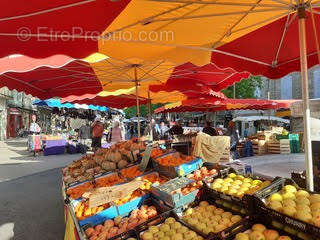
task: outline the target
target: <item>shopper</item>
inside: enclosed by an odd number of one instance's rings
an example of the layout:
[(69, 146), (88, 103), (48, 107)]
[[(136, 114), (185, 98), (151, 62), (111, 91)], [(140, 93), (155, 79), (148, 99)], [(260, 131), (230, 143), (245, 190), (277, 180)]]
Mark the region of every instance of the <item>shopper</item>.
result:
[(159, 140), (160, 129), (158, 125), (157, 125), (155, 120), (153, 118), (151, 122), (151, 123), (147, 125), (147, 126), (144, 131), (144, 135), (149, 135), (152, 129), (152, 134), (153, 140)]
[(211, 126), (211, 122), (207, 121), (206, 120), (205, 126), (202, 131), (202, 132), (207, 134), (211, 136), (217, 136), (217, 134), (216, 130), (212, 127)]
[(92, 147), (94, 152), (99, 148), (101, 148), (101, 140), (103, 135), (104, 129), (103, 124), (101, 122), (101, 117), (99, 116), (97, 116), (94, 121), (91, 127), (92, 127)]
[(165, 122), (162, 121), (160, 125), (160, 132), (159, 136), (161, 140), (162, 139), (166, 140), (168, 137), (168, 132), (169, 128), (168, 127), (165, 123)]
[(85, 121), (87, 122), (79, 128), (79, 131), (78, 136), (80, 140), (80, 143), (87, 146), (89, 145), (89, 142), (91, 138), (91, 130), (90, 126), (89, 121)]
[(121, 130), (119, 121), (115, 121), (114, 124), (109, 133), (108, 140), (110, 142), (115, 143), (119, 142), (123, 140), (122, 136), (122, 132)]
[(230, 151), (233, 157), (233, 159), (238, 159), (238, 155), (236, 147), (239, 142), (239, 137), (238, 132), (236, 128), (235, 123), (233, 121), (229, 121), (228, 126), (228, 128), (227, 135), (230, 136)]
[(183, 131), (182, 124), (181, 120), (178, 120), (176, 124), (172, 127), (170, 128), (169, 133), (172, 135), (179, 135), (183, 134)]
[(33, 114), (31, 118), (32, 118), (32, 122), (30, 126), (30, 134), (39, 134), (41, 132), (41, 128), (40, 127), (36, 122), (36, 115)]

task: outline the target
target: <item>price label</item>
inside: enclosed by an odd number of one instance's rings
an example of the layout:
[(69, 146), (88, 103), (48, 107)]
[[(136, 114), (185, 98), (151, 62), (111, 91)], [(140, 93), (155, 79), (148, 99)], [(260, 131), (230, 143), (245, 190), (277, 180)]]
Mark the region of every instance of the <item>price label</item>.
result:
[(151, 154), (153, 147), (154, 146), (147, 146), (145, 151), (144, 154), (144, 155), (139, 166), (139, 170), (142, 172), (144, 172), (147, 166), (150, 159)]
[(86, 193), (82, 196), (88, 196), (89, 200), (89, 206), (90, 208), (95, 207), (123, 198), (127, 196), (144, 184), (144, 182), (140, 180), (135, 180), (128, 183), (120, 185), (109, 187), (104, 187), (96, 189), (94, 192), (90, 193)]

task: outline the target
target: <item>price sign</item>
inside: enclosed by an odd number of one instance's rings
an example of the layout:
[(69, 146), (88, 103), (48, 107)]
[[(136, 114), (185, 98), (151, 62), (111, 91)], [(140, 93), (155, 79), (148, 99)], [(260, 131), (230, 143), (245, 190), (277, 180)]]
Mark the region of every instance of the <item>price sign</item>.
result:
[(144, 172), (147, 166), (150, 159), (151, 154), (153, 147), (154, 146), (147, 146), (145, 151), (144, 154), (144, 155), (139, 166), (139, 170), (142, 172)]
[(104, 187), (96, 189), (93, 193), (90, 194), (86, 193), (83, 195), (87, 195), (89, 199), (89, 206), (90, 208), (99, 206), (125, 197), (132, 193), (132, 192), (140, 187), (144, 182), (140, 180), (135, 180), (128, 183), (120, 185), (109, 187)]

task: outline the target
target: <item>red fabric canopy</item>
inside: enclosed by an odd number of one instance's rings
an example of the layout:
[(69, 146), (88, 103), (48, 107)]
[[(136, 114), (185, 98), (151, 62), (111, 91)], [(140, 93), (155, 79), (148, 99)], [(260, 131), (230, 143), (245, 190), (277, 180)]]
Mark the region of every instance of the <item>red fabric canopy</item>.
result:
[(281, 101), (273, 100), (247, 99), (228, 99), (206, 98), (199, 98), (195, 99), (188, 99), (182, 102), (180, 106), (172, 107), (172, 108), (164, 106), (159, 108), (155, 110), (155, 113), (180, 112), (198, 112), (232, 110), (242, 110), (246, 109), (261, 110), (272, 109), (289, 108), (291, 104), (294, 100), (279, 100)]
[(175, 68), (171, 76), (165, 84), (150, 87), (150, 90), (155, 92), (160, 91), (172, 91), (176, 90), (181, 91), (191, 91), (196, 92), (205, 90), (203, 88), (209, 89), (213, 91), (219, 91), (231, 85), (235, 82), (238, 82), (250, 76), (250, 73), (245, 71), (239, 72), (227, 67), (225, 68), (219, 68), (213, 63), (202, 66), (196, 66), (191, 63), (185, 63)]
[[(282, 18), (258, 29), (218, 48), (217, 50), (227, 52), (228, 54), (213, 52), (211, 61), (222, 67), (230, 67), (237, 71), (248, 71), (254, 75), (262, 75), (272, 79), (280, 78), (294, 71), (300, 71), (299, 37), (298, 26), (298, 19), (296, 14), (292, 14)], [(310, 12), (306, 11), (306, 32), (308, 63), (308, 68), (310, 68), (318, 63), (316, 46), (312, 22)], [(316, 26), (319, 26), (320, 22), (320, 14), (314, 14)], [(320, 39), (320, 32), (318, 28), (318, 39)], [(320, 8), (315, 8), (314, 11), (320, 10)], [(229, 53), (239, 57), (228, 55)], [(288, 24), (288, 28), (286, 30), (286, 24)], [(282, 41), (281, 43), (282, 36), (284, 36)], [(248, 59), (239, 58), (243, 57)]]
[(76, 93), (80, 95), (88, 93), (96, 94), (102, 90), (101, 84), (89, 64), (80, 60), (75, 60), (60, 68), (40, 67), (28, 72), (7, 72), (1, 75), (0, 76), (0, 86), (7, 86), (10, 90), (15, 89), (19, 91), (23, 91), (28, 94), (30, 94), (41, 99), (46, 99), (58, 96), (65, 97)]
[[(99, 36), (112, 22), (126, 6), (131, 0), (112, 1), (108, 0), (97, 0), (93, 1), (83, 0), (57, 0), (53, 1), (35, 0), (27, 3), (25, 0), (15, 0), (11, 1), (0, 1), (0, 7), (1, 11), (0, 16), (0, 44), (1, 48), (0, 53), (0, 57), (7, 56), (13, 54), (21, 54), (39, 58), (46, 57), (57, 54), (62, 54), (78, 58), (86, 57), (91, 54), (98, 51), (98, 40), (90, 38)], [(71, 38), (70, 35), (77, 35), (88, 38)], [(65, 38), (56, 37), (63, 34)], [(42, 34), (50, 35), (50, 37), (46, 37)], [(38, 37), (40, 33), (42, 36)]]
[[(61, 99), (61, 103), (69, 102), (81, 104), (105, 106), (112, 108), (116, 108), (121, 109), (128, 107), (135, 106), (136, 104), (136, 96), (132, 95), (107, 96), (107, 97), (98, 96), (95, 94), (85, 94), (81, 96), (78, 96), (72, 95)], [(149, 100), (140, 97), (139, 100), (141, 105), (147, 104)]]

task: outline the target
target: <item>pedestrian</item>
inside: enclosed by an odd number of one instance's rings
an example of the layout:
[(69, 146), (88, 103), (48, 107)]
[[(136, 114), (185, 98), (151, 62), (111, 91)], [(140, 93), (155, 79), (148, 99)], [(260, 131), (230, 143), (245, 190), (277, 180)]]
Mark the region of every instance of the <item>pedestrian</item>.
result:
[(89, 121), (85, 121), (87, 122), (79, 128), (78, 136), (80, 140), (80, 142), (81, 144), (87, 146), (89, 145), (89, 142), (91, 138), (91, 130), (90, 126)]
[(147, 126), (144, 130), (144, 135), (150, 135), (152, 129), (152, 134), (153, 140), (158, 140), (159, 138), (160, 129), (158, 125), (157, 125), (155, 120), (153, 118), (151, 122), (151, 123), (147, 125)]
[(36, 122), (36, 116), (34, 113), (31, 118), (32, 118), (32, 122), (30, 126), (30, 134), (39, 134), (41, 132), (41, 128), (40, 127)]
[(216, 130), (212, 127), (211, 126), (211, 122), (207, 121), (206, 120), (205, 126), (202, 131), (202, 132), (207, 134), (211, 136), (217, 136), (217, 134)]
[(168, 127), (163, 120), (160, 125), (160, 132), (159, 136), (160, 134), (160, 139), (166, 140), (168, 137), (168, 132), (169, 128)]
[(99, 116), (97, 116), (94, 121), (91, 127), (92, 127), (92, 147), (94, 152), (99, 148), (101, 148), (101, 140), (103, 135), (104, 129), (103, 124), (101, 122), (101, 117)]
[(114, 143), (115, 143), (119, 142), (123, 140), (122, 133), (120, 126), (120, 125), (119, 121), (115, 121), (113, 126), (109, 132), (108, 141)]
[(238, 155), (236, 147), (239, 142), (239, 135), (234, 122), (233, 121), (229, 121), (228, 126), (227, 135), (230, 136), (230, 150), (231, 154), (233, 157), (233, 159), (238, 159)]

